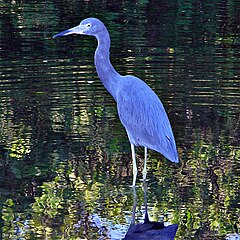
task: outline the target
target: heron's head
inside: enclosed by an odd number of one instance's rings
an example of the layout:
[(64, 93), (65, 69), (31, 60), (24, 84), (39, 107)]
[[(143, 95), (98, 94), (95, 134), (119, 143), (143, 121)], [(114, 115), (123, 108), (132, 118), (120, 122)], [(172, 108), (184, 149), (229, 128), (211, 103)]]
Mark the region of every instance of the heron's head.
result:
[(60, 36), (64, 36), (72, 34), (88, 35), (92, 36), (96, 36), (102, 31), (106, 29), (103, 23), (99, 20), (95, 18), (89, 18), (85, 19), (77, 26), (59, 33), (53, 36), (53, 38), (59, 37)]

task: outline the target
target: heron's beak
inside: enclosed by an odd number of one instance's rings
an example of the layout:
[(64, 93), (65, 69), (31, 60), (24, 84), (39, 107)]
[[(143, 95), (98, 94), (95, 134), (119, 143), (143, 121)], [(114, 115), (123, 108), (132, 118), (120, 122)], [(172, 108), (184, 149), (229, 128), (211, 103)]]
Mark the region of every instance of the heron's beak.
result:
[(86, 29), (87, 30), (86, 26), (82, 25), (78, 25), (78, 26), (72, 28), (59, 33), (53, 36), (53, 38), (60, 37), (60, 36), (64, 36), (72, 34), (85, 34)]

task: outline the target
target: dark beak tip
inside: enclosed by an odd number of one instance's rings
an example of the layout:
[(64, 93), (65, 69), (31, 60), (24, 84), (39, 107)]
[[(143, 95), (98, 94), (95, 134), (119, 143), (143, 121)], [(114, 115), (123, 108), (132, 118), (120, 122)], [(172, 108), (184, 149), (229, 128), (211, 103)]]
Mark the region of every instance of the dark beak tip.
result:
[(61, 36), (65, 36), (63, 34), (59, 33), (57, 34), (56, 34), (52, 37), (53, 39)]
[(68, 30), (64, 30), (66, 31), (63, 31), (59, 33), (54, 35), (53, 38), (55, 38), (67, 35), (72, 32)]

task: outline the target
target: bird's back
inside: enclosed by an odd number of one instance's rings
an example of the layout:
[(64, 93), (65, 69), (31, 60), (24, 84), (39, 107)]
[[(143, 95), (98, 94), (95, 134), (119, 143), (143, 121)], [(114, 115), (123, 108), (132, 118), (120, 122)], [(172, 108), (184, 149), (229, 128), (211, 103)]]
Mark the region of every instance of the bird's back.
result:
[(168, 159), (173, 162), (178, 162), (178, 156), (174, 137), (170, 123), (164, 108), (159, 98), (148, 85), (138, 78), (131, 76), (123, 76), (118, 82), (116, 101), (117, 101), (118, 111), (119, 116), (122, 123), (126, 129), (130, 142), (135, 145), (143, 146), (161, 153)]

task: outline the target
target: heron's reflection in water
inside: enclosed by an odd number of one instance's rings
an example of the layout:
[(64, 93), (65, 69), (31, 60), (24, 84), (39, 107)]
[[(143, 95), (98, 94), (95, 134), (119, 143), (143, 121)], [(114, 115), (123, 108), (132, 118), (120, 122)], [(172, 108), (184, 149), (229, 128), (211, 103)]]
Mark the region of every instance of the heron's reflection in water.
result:
[(173, 240), (176, 234), (178, 228), (178, 224), (168, 225), (169, 226), (164, 226), (164, 222), (153, 222), (149, 220), (149, 218), (147, 206), (147, 185), (146, 181), (143, 182), (144, 196), (145, 214), (144, 221), (143, 223), (135, 224), (135, 216), (137, 204), (137, 198), (135, 185), (133, 188), (134, 202), (133, 206), (132, 219), (132, 220), (131, 224), (123, 240)]

